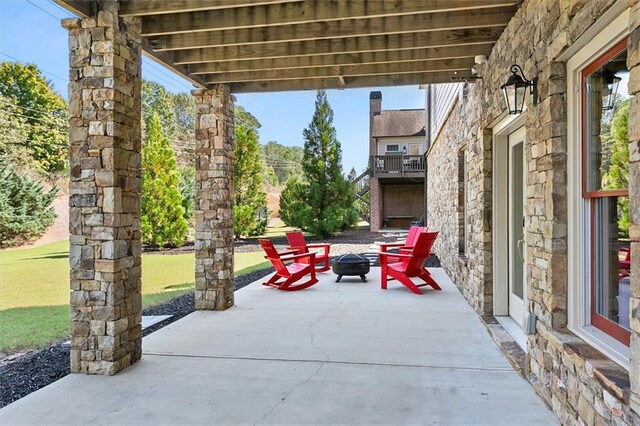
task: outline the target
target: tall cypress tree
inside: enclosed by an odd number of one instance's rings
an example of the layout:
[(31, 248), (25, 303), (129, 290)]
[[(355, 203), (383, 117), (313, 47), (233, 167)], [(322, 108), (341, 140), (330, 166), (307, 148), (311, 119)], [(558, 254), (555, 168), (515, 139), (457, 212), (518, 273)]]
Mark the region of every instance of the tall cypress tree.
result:
[(333, 125), (333, 112), (328, 102), (326, 92), (322, 90), (317, 92), (314, 115), (309, 127), (303, 131), (304, 140), (303, 173), (306, 181), (305, 200), (305, 208), (302, 216), (307, 230), (318, 236), (327, 236), (353, 224), (352, 197), (349, 184), (343, 176), (341, 162), (341, 146), (336, 136), (336, 131)]
[(147, 138), (142, 151), (142, 178), (141, 223), (142, 239), (144, 243), (159, 246), (169, 245), (174, 246), (183, 246), (188, 230), (188, 224), (184, 217), (184, 209), (179, 188), (179, 175), (174, 154), (168, 139), (163, 135), (159, 117), (155, 113), (150, 120), (147, 130)]
[(236, 237), (253, 236), (262, 234), (266, 229), (266, 218), (258, 220), (258, 212), (263, 209), (266, 213), (267, 197), (263, 189), (262, 153), (259, 143), (257, 130), (260, 126), (258, 120), (251, 114), (245, 111), (242, 107), (238, 106), (235, 111), (235, 116), (234, 177), (234, 233)]

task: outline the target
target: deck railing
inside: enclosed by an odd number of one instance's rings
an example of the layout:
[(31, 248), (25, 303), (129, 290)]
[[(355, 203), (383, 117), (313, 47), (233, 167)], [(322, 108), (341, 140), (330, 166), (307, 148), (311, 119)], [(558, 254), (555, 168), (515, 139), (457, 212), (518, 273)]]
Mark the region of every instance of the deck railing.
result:
[(409, 174), (417, 174), (424, 173), (425, 167), (424, 157), (421, 155), (377, 155), (371, 157), (371, 166), (370, 166), (374, 176), (388, 176), (390, 177), (396, 175), (401, 176)]

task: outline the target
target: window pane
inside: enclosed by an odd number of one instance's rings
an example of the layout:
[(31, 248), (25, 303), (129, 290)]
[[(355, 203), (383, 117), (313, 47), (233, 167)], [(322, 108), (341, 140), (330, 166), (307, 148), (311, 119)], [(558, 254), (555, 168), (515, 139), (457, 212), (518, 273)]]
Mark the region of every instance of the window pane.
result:
[(619, 224), (626, 222), (628, 231), (628, 197), (606, 197), (592, 199), (593, 207), (593, 259), (594, 287), (594, 299), (593, 308), (596, 313), (629, 330), (630, 265), (630, 257), (629, 242)]
[(585, 124), (586, 148), (585, 158), (586, 162), (586, 191), (614, 190), (627, 189), (629, 164), (625, 114), (628, 116), (629, 96), (627, 89), (629, 74), (626, 66), (627, 50), (625, 49), (605, 63), (585, 76), (586, 104), (586, 120)]

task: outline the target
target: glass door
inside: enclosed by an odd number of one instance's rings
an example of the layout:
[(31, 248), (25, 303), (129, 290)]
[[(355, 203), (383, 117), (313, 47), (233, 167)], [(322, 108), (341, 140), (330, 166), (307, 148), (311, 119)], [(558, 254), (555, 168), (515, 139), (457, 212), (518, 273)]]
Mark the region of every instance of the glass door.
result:
[(523, 126), (509, 135), (508, 140), (509, 145), (508, 200), (508, 228), (509, 268), (508, 305), (509, 315), (521, 328), (526, 313), (525, 306), (526, 294), (524, 261), (525, 257), (524, 205), (524, 186), (525, 182), (524, 163), (524, 152), (525, 128)]

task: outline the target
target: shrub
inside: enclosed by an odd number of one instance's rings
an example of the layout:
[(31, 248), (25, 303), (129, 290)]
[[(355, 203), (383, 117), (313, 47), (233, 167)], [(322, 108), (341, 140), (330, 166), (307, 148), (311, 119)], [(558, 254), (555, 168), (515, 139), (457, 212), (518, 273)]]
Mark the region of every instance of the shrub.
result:
[(52, 225), (56, 217), (52, 204), (57, 192), (57, 187), (46, 192), (41, 183), (32, 180), (23, 174), (16, 171), (14, 167), (10, 164), (5, 156), (0, 156), (0, 247), (6, 247), (18, 245), (32, 240), (43, 234), (48, 227)]

